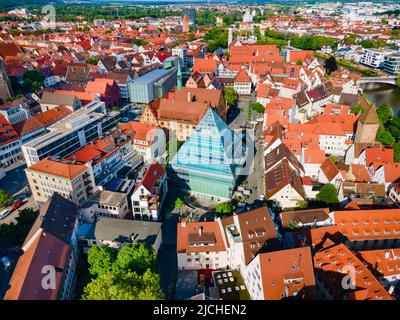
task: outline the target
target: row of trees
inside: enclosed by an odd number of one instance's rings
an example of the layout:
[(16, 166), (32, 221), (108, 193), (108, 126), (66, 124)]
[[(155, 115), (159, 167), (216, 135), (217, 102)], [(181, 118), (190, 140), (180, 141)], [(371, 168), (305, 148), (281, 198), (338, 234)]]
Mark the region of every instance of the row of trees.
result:
[(375, 139), (385, 145), (392, 145), (394, 149), (394, 158), (395, 162), (400, 162), (400, 115), (399, 113), (395, 116), (392, 108), (385, 101), (381, 107), (377, 109), (377, 114), (379, 119), (380, 125)]
[(212, 52), (219, 48), (223, 48), (223, 49), (227, 48), (228, 42), (228, 31), (225, 29), (218, 29), (214, 28), (206, 33), (203, 40), (207, 41), (209, 51)]
[(34, 211), (29, 208), (27, 208), (20, 211), (18, 216), (15, 219), (16, 223), (13, 222), (0, 224), (0, 238), (5, 239), (12, 245), (21, 246), (33, 225), (36, 219), (38, 212)]
[(87, 258), (89, 266), (89, 272), (92, 278), (83, 291), (82, 300), (160, 300), (164, 298), (163, 292), (160, 287), (160, 276), (159, 276), (155, 251), (149, 245), (142, 243), (138, 243), (124, 246), (120, 250), (107, 246), (91, 247), (88, 253)]
[(44, 79), (44, 75), (39, 72), (35, 70), (30, 70), (25, 72), (22, 79), (18, 79), (17, 77), (13, 76), (9, 77), (10, 81), (13, 91), (16, 95), (21, 94), (31, 93), (36, 91), (40, 89), (42, 87)]
[(279, 46), (286, 45), (290, 39), (291, 45), (299, 49), (306, 50), (320, 50), (323, 46), (337, 47), (337, 42), (333, 39), (328, 37), (315, 35), (310, 35), (306, 34), (300, 37), (294, 34), (290, 33), (284, 33), (270, 29), (266, 30), (262, 36), (256, 28), (255, 33), (256, 37), (257, 36), (259, 44), (275, 44)]

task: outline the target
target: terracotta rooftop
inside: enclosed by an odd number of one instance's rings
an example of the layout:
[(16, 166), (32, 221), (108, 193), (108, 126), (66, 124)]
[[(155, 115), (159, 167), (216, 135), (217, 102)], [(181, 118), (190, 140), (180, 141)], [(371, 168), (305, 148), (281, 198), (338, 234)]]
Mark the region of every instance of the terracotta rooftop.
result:
[(58, 160), (54, 160), (50, 158), (46, 158), (34, 164), (25, 170), (40, 172), (46, 174), (57, 176), (66, 179), (71, 180), (87, 170), (87, 166), (79, 164), (74, 164), (73, 162), (67, 161)]

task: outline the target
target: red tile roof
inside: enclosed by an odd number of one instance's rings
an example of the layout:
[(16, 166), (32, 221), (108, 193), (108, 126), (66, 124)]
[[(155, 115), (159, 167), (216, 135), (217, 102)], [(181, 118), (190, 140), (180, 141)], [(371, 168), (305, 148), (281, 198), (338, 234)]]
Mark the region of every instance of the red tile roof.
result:
[(46, 174), (57, 176), (66, 179), (71, 180), (73, 179), (87, 170), (87, 168), (85, 165), (77, 164), (67, 161), (54, 160), (50, 158), (46, 158), (30, 166), (27, 170), (40, 172)]
[[(72, 247), (65, 242), (59, 239), (51, 234), (41, 231), (39, 235), (35, 238), (28, 248), (19, 259), (10, 281), (10, 287), (4, 296), (4, 300), (56, 300), (60, 291), (65, 274), (68, 267), (68, 263), (72, 253)], [(55, 266), (55, 289), (50, 290), (43, 288), (41, 275), (43, 267), (48, 266)]]
[(259, 254), (261, 274), (264, 297), (267, 300), (279, 300), (286, 298), (294, 297), (298, 299), (311, 299), (315, 298), (315, 282), (313, 268), (313, 263), (311, 255), (311, 251), (309, 247), (298, 248), (278, 251)]
[[(339, 244), (324, 249), (316, 253), (314, 257), (314, 267), (316, 275), (321, 282), (327, 287), (335, 300), (342, 300), (346, 299), (353, 300), (393, 300), (378, 279), (373, 275), (359, 258), (344, 244)], [(342, 281), (345, 275), (350, 272), (345, 268), (355, 268), (355, 272), (351, 275), (355, 276), (354, 283), (355, 289), (344, 289), (342, 285)]]
[(19, 135), (18, 134), (14, 129), (10, 123), (6, 120), (4, 116), (0, 114), (0, 146), (6, 145), (19, 139)]
[(234, 82), (237, 83), (251, 83), (251, 80), (249, 76), (245, 70), (246, 69), (241, 69), (236, 76)]
[(142, 185), (151, 193), (153, 193), (156, 186), (156, 182), (160, 179), (165, 175), (165, 171), (163, 167), (156, 161), (153, 161), (149, 166), (146, 170), (146, 171), (141, 181), (140, 180), (140, 185)]
[(216, 71), (217, 65), (217, 61), (214, 59), (206, 59), (194, 58), (193, 61), (193, 71), (196, 72), (196, 71), (200, 73), (213, 73)]
[[(177, 252), (180, 253), (203, 252), (214, 252), (227, 251), (223, 240), (223, 236), (221, 230), (217, 221), (197, 222), (191, 222), (189, 223), (183, 221), (177, 225)], [(200, 245), (203, 243), (207, 243), (210, 245)]]

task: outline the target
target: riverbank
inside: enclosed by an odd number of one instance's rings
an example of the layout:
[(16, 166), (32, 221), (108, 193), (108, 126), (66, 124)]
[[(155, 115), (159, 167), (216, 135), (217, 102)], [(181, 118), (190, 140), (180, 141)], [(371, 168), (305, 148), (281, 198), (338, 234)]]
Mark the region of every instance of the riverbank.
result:
[(364, 93), (374, 104), (378, 108), (385, 102), (392, 107), (395, 114), (400, 111), (400, 88), (391, 85), (383, 84), (371, 84), (373, 85), (368, 85), (364, 87)]

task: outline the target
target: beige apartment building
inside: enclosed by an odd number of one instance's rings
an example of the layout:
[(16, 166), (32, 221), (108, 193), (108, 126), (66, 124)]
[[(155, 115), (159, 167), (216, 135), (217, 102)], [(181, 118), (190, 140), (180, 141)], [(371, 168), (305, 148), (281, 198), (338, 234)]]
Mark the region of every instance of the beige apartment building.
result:
[(38, 203), (43, 203), (49, 200), (55, 192), (70, 200), (76, 204), (81, 205), (95, 189), (94, 179), (91, 175), (87, 166), (81, 164), (77, 164), (71, 161), (46, 158), (34, 164), (25, 170), (34, 200)]

